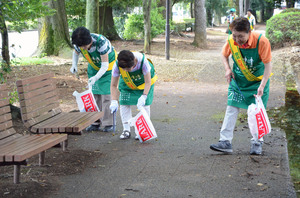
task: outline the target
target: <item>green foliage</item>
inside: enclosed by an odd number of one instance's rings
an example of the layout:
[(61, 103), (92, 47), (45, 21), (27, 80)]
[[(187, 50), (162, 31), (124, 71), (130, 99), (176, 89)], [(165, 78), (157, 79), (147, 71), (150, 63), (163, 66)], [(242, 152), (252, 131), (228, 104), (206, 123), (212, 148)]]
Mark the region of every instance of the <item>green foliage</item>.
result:
[(66, 14), (67, 14), (68, 22), (68, 26), (71, 30), (75, 30), (76, 28), (81, 26), (85, 26), (86, 5), (86, 0), (65, 0)]
[(14, 90), (10, 92), (9, 93), (9, 102), (10, 104), (14, 104), (14, 103), (19, 101), (17, 90), (15, 87)]
[(290, 43), (299, 42), (300, 40), (300, 10), (298, 11), (297, 12), (294, 8), (294, 11), (286, 11), (286, 12), (275, 15), (270, 19), (267, 21), (266, 28), (266, 36), (269, 40), (271, 44), (272, 47), (282, 47), (284, 43)]
[[(135, 14), (129, 14), (124, 27), (124, 33), (123, 37), (128, 40), (133, 39), (143, 39), (144, 35), (144, 23), (143, 14), (137, 14), (133, 13)], [(151, 38), (153, 38), (158, 35), (164, 32), (165, 30), (165, 20), (162, 15), (160, 11), (160, 8), (156, 8), (151, 10)]]
[(29, 29), (31, 24), (30, 21), (33, 21), (33, 23), (36, 23), (35, 19), (42, 17), (42, 16), (51, 15), (55, 13), (55, 11), (44, 5), (43, 4), (43, 3), (49, 1), (47, 0), (21, 0), (23, 1), (15, 0), (7, 0), (0, 4), (0, 6), (4, 19), (4, 21), (6, 21), (10, 22), (10, 28), (19, 32), (20, 32), (24, 29)]
[(287, 8), (289, 9), (285, 9), (279, 14), (289, 13), (294, 12), (299, 13), (300, 11), (299, 9), (293, 8)]

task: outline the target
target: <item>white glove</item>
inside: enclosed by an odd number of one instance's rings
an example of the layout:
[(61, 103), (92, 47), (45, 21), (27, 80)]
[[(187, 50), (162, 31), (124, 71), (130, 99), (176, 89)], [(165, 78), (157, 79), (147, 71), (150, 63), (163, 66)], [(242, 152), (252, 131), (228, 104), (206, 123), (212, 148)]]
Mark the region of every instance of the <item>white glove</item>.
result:
[(117, 111), (118, 109), (118, 101), (116, 100), (112, 100), (110, 106), (111, 113), (113, 113)]
[(147, 95), (142, 95), (138, 100), (137, 107), (140, 111), (142, 107), (145, 106), (146, 98), (147, 100)]
[(89, 78), (88, 82), (88, 86), (91, 87), (95, 84), (95, 82), (99, 80), (108, 69), (109, 63), (107, 62), (103, 62), (102, 61), (101, 66), (100, 70), (96, 73), (96, 75), (90, 78)]
[(72, 63), (72, 67), (70, 68), (70, 72), (74, 74), (75, 73), (77, 73), (78, 69), (77, 67), (79, 56), (74, 50), (73, 52)]

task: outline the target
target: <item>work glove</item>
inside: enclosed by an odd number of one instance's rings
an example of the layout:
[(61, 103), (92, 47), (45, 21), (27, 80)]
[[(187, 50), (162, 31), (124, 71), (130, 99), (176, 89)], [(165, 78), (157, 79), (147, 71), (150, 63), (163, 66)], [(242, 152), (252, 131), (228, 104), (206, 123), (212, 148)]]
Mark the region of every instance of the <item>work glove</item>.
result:
[(147, 100), (147, 95), (142, 95), (138, 100), (137, 107), (140, 111), (142, 107), (145, 106), (146, 98)]
[(73, 52), (72, 63), (72, 67), (70, 68), (70, 72), (74, 74), (77, 73), (78, 69), (77, 67), (79, 56), (74, 50)]
[(89, 78), (88, 82), (88, 86), (91, 87), (95, 84), (95, 82), (99, 80), (108, 69), (109, 63), (107, 62), (103, 62), (102, 61), (101, 66), (100, 70), (96, 73), (96, 75), (90, 78)]
[(110, 109), (112, 114), (118, 110), (118, 101), (116, 100), (112, 100), (110, 105)]

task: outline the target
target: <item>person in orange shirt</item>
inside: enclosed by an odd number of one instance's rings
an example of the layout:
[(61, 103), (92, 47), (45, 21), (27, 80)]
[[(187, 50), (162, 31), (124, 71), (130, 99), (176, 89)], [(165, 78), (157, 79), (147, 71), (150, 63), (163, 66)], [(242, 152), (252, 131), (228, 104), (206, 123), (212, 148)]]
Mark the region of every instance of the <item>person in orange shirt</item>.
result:
[[(250, 104), (255, 102), (255, 97), (261, 97), (265, 107), (266, 107), (269, 96), (269, 77), (271, 74), (272, 67), (271, 60), (271, 48), (269, 40), (261, 34), (255, 32), (251, 32), (250, 24), (247, 18), (243, 17), (239, 17), (230, 24), (230, 28), (232, 32), (224, 46), (222, 52), (222, 60), (225, 67), (225, 78), (229, 84), (228, 93), (228, 104), (220, 133), (220, 141), (216, 144), (211, 144), (210, 148), (215, 151), (229, 153), (233, 152), (232, 147), (233, 132), (240, 107), (241, 108), (247, 109)], [(263, 139), (262, 138), (257, 141), (253, 139), (251, 141), (250, 154), (255, 154), (260, 155), (262, 152)], [(234, 63), (232, 69), (230, 68), (228, 58), (231, 54)]]

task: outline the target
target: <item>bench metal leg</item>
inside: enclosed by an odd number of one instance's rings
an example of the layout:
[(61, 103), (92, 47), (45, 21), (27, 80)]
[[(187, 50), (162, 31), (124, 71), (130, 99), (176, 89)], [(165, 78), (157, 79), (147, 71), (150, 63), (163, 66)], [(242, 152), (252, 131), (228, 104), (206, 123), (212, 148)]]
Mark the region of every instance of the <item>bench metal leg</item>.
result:
[(20, 171), (21, 165), (14, 165), (14, 184), (16, 184), (20, 183)]
[(66, 149), (68, 142), (67, 141), (69, 140), (66, 140), (62, 142), (62, 147), (64, 153), (66, 150)]
[(45, 151), (44, 151), (40, 153), (39, 156), (39, 165), (41, 165), (39, 166), (44, 165), (45, 161)]

